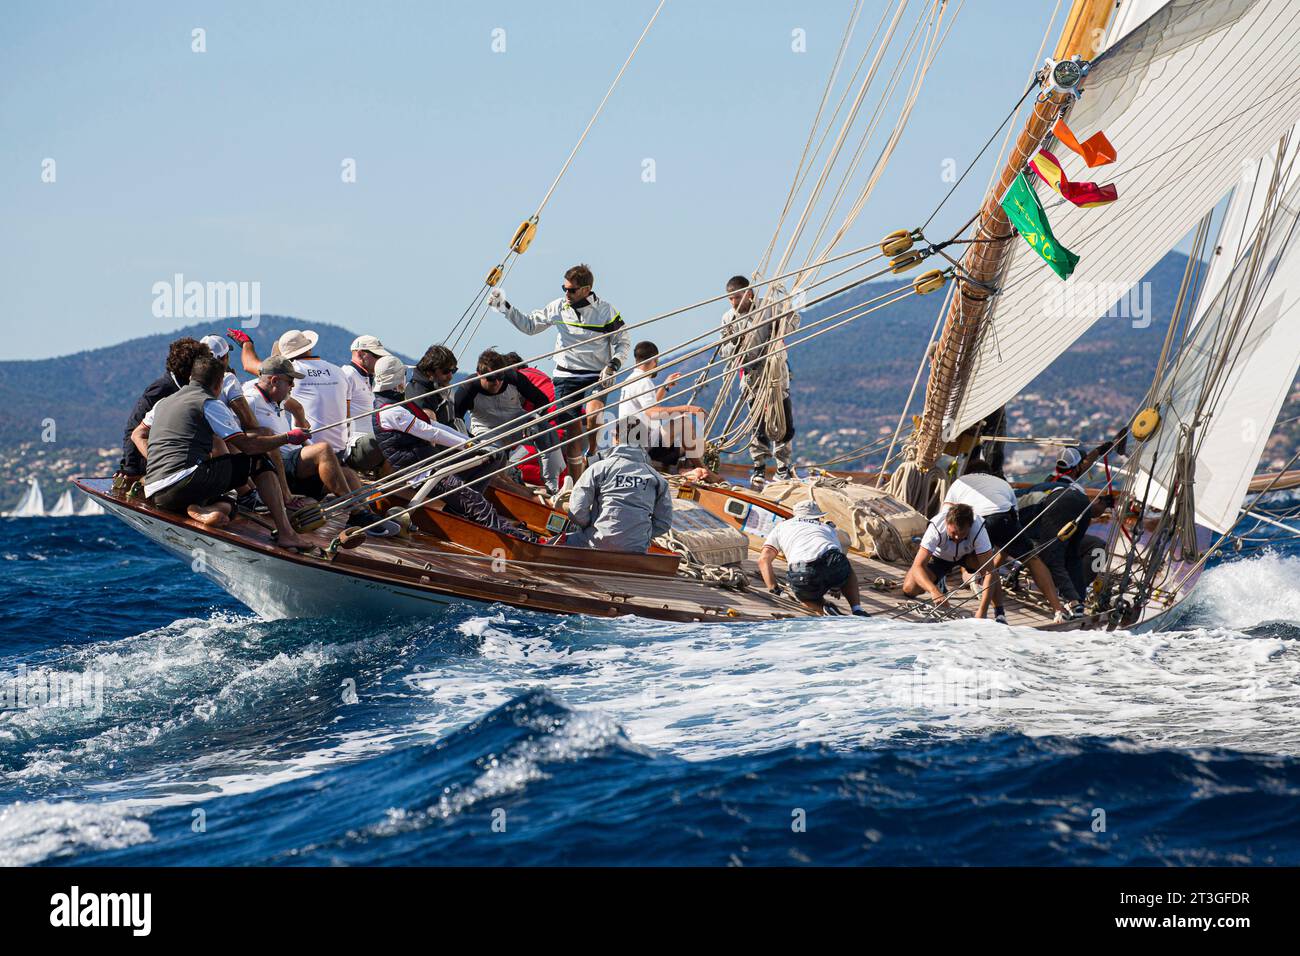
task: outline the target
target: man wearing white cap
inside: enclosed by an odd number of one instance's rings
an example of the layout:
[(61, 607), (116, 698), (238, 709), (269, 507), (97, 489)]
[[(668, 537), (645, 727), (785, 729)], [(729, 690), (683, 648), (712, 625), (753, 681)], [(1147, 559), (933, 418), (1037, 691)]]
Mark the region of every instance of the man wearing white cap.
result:
[(376, 336), (362, 334), (351, 343), (351, 362), (341, 367), (345, 383), (346, 418), (353, 419), (346, 424), (347, 458), (351, 467), (368, 472), (376, 471), (384, 461), (382, 453), (374, 439), (371, 418), (374, 406), (374, 373), (376, 361), (391, 354)]
[(240, 382), (229, 368), (230, 345), (224, 338), (210, 333), (200, 339), (200, 343), (208, 347), (214, 358), (223, 365), (225, 370), (219, 398), (231, 408), (239, 422), (246, 429), (255, 429), (258, 423), (245, 400)]
[(294, 396), (302, 407), (312, 429), (312, 441), (324, 441), (343, 456), (347, 448), (347, 425), (339, 423), (347, 417), (347, 384), (341, 368), (313, 353), (319, 337), (315, 331), (293, 329), (282, 334), (277, 343), (279, 355), (294, 361), (294, 368), (305, 376), (294, 388)]
[(767, 536), (758, 561), (759, 570), (770, 592), (778, 595), (781, 589), (776, 580), (773, 565), (778, 553), (783, 554), (787, 564), (787, 579), (796, 598), (811, 612), (821, 614), (837, 614), (842, 613), (824, 599), (828, 591), (839, 590), (848, 599), (853, 615), (869, 616), (860, 604), (860, 593), (854, 569), (845, 554), (834, 526), (821, 520), (826, 514), (812, 499), (794, 504), (792, 517), (781, 521)]

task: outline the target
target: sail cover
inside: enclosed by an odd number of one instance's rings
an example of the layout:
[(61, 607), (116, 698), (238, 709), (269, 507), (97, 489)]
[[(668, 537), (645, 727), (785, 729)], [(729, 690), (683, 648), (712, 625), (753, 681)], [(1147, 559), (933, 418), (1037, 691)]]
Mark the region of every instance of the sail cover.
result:
[(1095, 60), (1083, 96), (1068, 113), (1069, 124), (1080, 137), (1103, 129), (1119, 153), (1109, 180), (1118, 186), (1120, 201), (1100, 208), (1081, 209), (1048, 194), (1047, 211), (1057, 235), (1081, 258), (1071, 278), (1063, 282), (1023, 243), (1015, 243), (1005, 265), (999, 293), (973, 359), (971, 373), (955, 415), (944, 426), (948, 440), (992, 412), (1024, 388), (1138, 282), (1239, 181), (1245, 161), (1260, 159), (1300, 117), (1300, 21), (1290, 0), (1173, 0), (1123, 35)]

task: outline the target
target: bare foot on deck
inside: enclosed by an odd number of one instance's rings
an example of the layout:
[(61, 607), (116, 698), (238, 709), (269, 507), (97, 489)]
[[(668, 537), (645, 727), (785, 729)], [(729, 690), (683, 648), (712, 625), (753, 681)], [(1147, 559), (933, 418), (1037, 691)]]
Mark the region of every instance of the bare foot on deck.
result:
[(295, 534), (278, 534), (276, 538), (276, 543), (281, 547), (293, 550), (304, 550), (309, 549), (315, 546), (315, 542), (308, 538)]
[(230, 519), (225, 509), (219, 506), (208, 506), (190, 505), (187, 509), (188, 517), (208, 527), (218, 527), (228, 524)]

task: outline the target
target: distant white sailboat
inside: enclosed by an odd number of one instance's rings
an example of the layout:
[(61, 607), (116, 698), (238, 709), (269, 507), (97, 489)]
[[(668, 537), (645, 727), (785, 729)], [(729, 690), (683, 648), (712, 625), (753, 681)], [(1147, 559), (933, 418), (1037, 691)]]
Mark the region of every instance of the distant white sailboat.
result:
[(13, 511), (6, 513), (6, 517), (45, 517), (45, 512), (43, 495), (37, 478), (29, 478), (29, 488)]
[(82, 517), (104, 515), (106, 510), (94, 499), (87, 497), (78, 511), (77, 515)]
[(75, 516), (76, 512), (72, 497), (72, 491), (69, 489), (64, 491), (57, 501), (53, 509), (48, 512), (47, 517), (64, 517)]

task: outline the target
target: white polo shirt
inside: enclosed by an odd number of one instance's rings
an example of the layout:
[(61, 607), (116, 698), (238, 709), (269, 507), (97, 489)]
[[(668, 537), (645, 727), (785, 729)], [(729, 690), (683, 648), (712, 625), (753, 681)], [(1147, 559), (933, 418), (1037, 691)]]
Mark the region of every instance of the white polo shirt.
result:
[(295, 370), (303, 374), (304, 378), (295, 381), (293, 396), (302, 407), (312, 431), (312, 442), (326, 442), (337, 451), (344, 452), (347, 446), (347, 425), (336, 425), (322, 429), (321, 425), (338, 422), (347, 417), (347, 383), (341, 367), (320, 358), (302, 359), (293, 359)]
[(1017, 506), (1017, 499), (1013, 488), (1006, 480), (990, 474), (973, 474), (960, 477), (951, 485), (944, 499), (945, 504), (969, 504), (977, 516), (984, 517), (1014, 510)]
[(765, 546), (771, 546), (783, 553), (788, 564), (812, 562), (830, 550), (840, 550), (841, 546), (834, 526), (816, 519), (791, 517), (782, 521), (766, 536)]
[(350, 417), (360, 414), (365, 416), (347, 423), (347, 437), (349, 441), (354, 435), (374, 433), (371, 418), (374, 407), (374, 396), (371, 377), (367, 376), (350, 362), (340, 367), (346, 385), (345, 392), (345, 415), (340, 417)]
[[(282, 406), (267, 399), (260, 389), (256, 380), (252, 380), (243, 384), (242, 394), (259, 425), (269, 429), (276, 434), (282, 434), (295, 427), (291, 416)], [(296, 446), (284, 445), (278, 448), (282, 458), (288, 458)]]
[[(384, 430), (405, 432), (423, 439), (436, 446), (455, 447), (465, 443), (468, 439), (464, 434), (451, 427), (435, 422), (426, 422), (418, 418), (402, 405), (398, 404), (381, 409), (379, 415), (380, 424)], [(417, 488), (425, 481), (432, 471), (432, 467), (411, 477), (409, 484)]]
[(944, 561), (957, 562), (970, 555), (986, 553), (992, 550), (990, 541), (987, 535), (983, 518), (977, 515), (967, 535), (960, 541), (954, 541), (947, 532), (946, 521), (946, 509), (932, 518), (920, 542), (920, 546), (930, 552), (933, 557)]
[[(653, 438), (658, 438), (660, 434), (660, 420), (644, 414), (659, 404), (657, 396), (658, 386), (649, 375), (637, 381), (633, 381), (621, 389), (618, 410), (619, 419), (634, 417), (644, 424)], [(635, 369), (633, 376), (646, 374), (640, 369)]]

